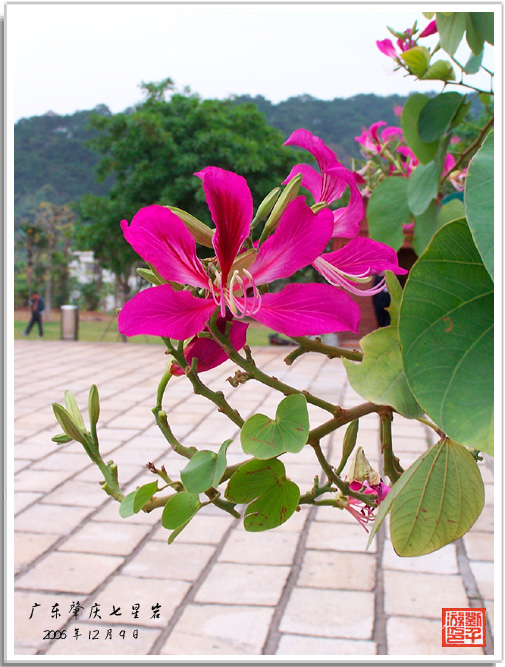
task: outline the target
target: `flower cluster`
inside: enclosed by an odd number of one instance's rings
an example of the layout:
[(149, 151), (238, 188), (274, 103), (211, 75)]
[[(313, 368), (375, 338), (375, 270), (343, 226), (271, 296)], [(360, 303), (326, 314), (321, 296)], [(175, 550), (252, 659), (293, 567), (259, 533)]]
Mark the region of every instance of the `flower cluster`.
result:
[[(140, 292), (123, 307), (119, 316), (119, 331), (127, 336), (145, 334), (186, 341), (185, 356), (189, 364), (195, 356), (198, 360), (198, 370), (207, 370), (221, 364), (226, 357), (206, 327), (213, 314), (219, 314), (218, 325), (228, 332), (236, 350), (244, 347), (247, 324), (242, 320), (251, 318), (287, 336), (317, 335), (347, 330), (357, 332), (359, 321), (359, 307), (347, 292), (363, 295), (374, 293), (377, 289), (359, 289), (372, 275), (388, 270), (400, 275), (407, 272), (399, 267), (395, 251), (386, 245), (357, 235), (365, 207), (354, 174), (339, 163), (334, 152), (319, 139), (306, 130), (296, 130), (285, 143), (306, 148), (316, 159), (321, 173), (306, 165), (296, 165), (286, 179), (285, 184), (301, 174), (301, 183), (314, 197), (315, 204), (311, 209), (303, 195), (296, 196), (286, 207), (263, 242), (253, 244), (251, 234), (253, 205), (251, 193), (244, 177), (211, 165), (195, 174), (201, 181), (214, 226), (212, 241), (215, 257), (202, 261), (197, 255), (196, 241), (184, 219), (165, 206), (153, 205), (140, 209), (130, 224), (124, 219), (121, 224), (125, 238), (139, 255), (154, 268), (164, 282)], [(310, 264), (326, 279), (327, 283), (290, 283), (279, 291), (269, 291), (270, 285), (278, 280), (286, 279)], [(324, 252), (333, 237), (351, 239), (344, 247), (334, 252)], [(348, 186), (350, 191), (349, 204), (333, 210), (329, 206), (341, 197)], [(174, 366), (175, 374), (183, 370)]]

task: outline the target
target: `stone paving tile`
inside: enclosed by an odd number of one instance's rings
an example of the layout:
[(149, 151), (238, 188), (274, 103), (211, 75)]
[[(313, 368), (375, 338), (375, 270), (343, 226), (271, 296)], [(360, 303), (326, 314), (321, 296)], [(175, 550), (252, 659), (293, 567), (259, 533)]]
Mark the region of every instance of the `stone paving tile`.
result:
[(316, 551), (308, 549), (304, 552), (303, 562), (297, 584), (301, 587), (321, 588), (325, 589), (371, 591), (375, 588), (376, 560), (373, 555), (339, 552)]
[[(225, 515), (219, 516), (201, 515), (199, 514), (193, 518), (189, 524), (184, 529), (177, 538), (177, 543), (210, 544), (218, 544), (221, 540), (228, 529), (236, 520)], [(171, 531), (161, 527), (154, 534), (152, 538), (154, 540), (167, 541)]]
[(123, 559), (115, 556), (111, 556), (54, 552), (48, 555), (29, 571), (17, 579), (17, 586), (21, 589), (51, 590), (79, 594), (89, 594), (123, 563)]
[(231, 563), (216, 563), (210, 571), (195, 597), (195, 602), (224, 604), (229, 603), (251, 605), (273, 606), (278, 603), (287, 578), (290, 571), (288, 567), (282, 566), (250, 565)]
[(154, 511), (150, 513), (140, 512), (124, 519), (120, 517), (119, 512), (120, 503), (112, 500), (108, 500), (103, 508), (98, 511), (94, 516), (93, 519), (97, 521), (110, 522), (120, 524), (121, 526), (127, 524), (139, 524), (152, 526), (152, 525), (161, 521), (161, 513)]
[[(189, 590), (190, 586), (188, 582), (170, 580), (162, 581), (158, 579), (138, 578), (127, 576), (121, 574), (116, 576), (98, 593), (91, 597), (80, 615), (80, 619), (89, 619), (92, 605), (98, 603), (102, 617), (102, 622), (106, 623), (139, 626), (165, 627)], [(136, 619), (132, 609), (134, 605), (139, 605)], [(110, 615), (113, 609), (118, 610), (119, 615)], [(158, 604), (158, 614), (153, 613)]]
[(49, 492), (59, 485), (71, 476), (73, 472), (67, 471), (52, 471), (32, 470), (26, 468), (15, 475), (14, 480), (15, 491), (32, 491)]
[[(54, 452), (56, 448), (56, 443), (50, 443), (41, 438), (40, 442), (28, 444), (24, 441), (20, 443), (16, 443), (14, 449), (14, 454), (16, 459), (29, 460), (37, 461)], [(54, 433), (56, 435), (56, 428)]]
[(197, 550), (194, 545), (174, 542), (169, 546), (159, 542), (151, 542), (142, 547), (130, 562), (129, 561), (122, 571), (125, 575), (144, 578), (173, 579), (193, 582), (200, 574), (214, 553), (216, 547), (204, 545), (199, 545)]
[(430, 574), (455, 574), (459, 573), (455, 545), (451, 544), (437, 551), (427, 555), (413, 558), (403, 557), (397, 556), (391, 542), (385, 539), (383, 554), (382, 565), (385, 569), (409, 572), (422, 572)]
[(64, 483), (44, 497), (40, 503), (62, 506), (68, 506), (97, 507), (107, 500), (107, 496), (101, 488), (98, 482), (92, 483), (71, 480)]
[[(134, 639), (133, 634), (135, 629), (130, 626), (110, 626), (90, 622), (86, 623), (77, 622), (70, 625), (67, 630), (67, 639), (52, 642), (46, 655), (74, 655), (78, 656), (97, 655), (125, 656), (132, 655), (148, 655), (149, 651), (161, 632), (159, 629), (145, 628), (138, 628), (138, 637)], [(73, 637), (77, 627), (80, 634), (77, 640)], [(107, 632), (111, 628), (111, 638), (107, 639)], [(124, 630), (124, 638), (119, 634)], [(99, 630), (99, 636), (96, 635), (95, 630)]]
[[(319, 549), (325, 552), (332, 551), (349, 551), (367, 553), (366, 547), (368, 540), (368, 535), (362, 527), (354, 520), (354, 524), (342, 523), (334, 523), (318, 521), (314, 522), (310, 525), (306, 546), (310, 549)], [(368, 549), (368, 553), (375, 553), (377, 549), (376, 540), (374, 540)]]
[(338, 638), (359, 639), (371, 640), (374, 618), (374, 595), (368, 592), (348, 591), (303, 588), (295, 587), (292, 592), (280, 624), (280, 631), (285, 633)]
[(337, 657), (343, 655), (376, 655), (376, 644), (370, 641), (318, 638), (296, 635), (284, 634), (281, 638), (275, 655), (289, 655), (293, 656), (308, 655), (313, 655)]
[(489, 562), (475, 561), (471, 561), (470, 564), (471, 569), (476, 581), (479, 591), (484, 599), (494, 600), (494, 564)]
[(471, 531), (476, 531), (489, 532), (494, 533), (494, 508), (489, 506), (484, 506), (484, 507), (479, 517), (473, 526)]
[[(46, 629), (56, 630), (64, 626), (68, 619), (68, 613), (71, 603), (76, 599), (72, 596), (67, 594), (17, 591), (14, 595), (14, 639), (15, 645), (14, 654), (19, 655), (34, 654), (39, 647), (48, 644), (43, 639)], [(61, 616), (57, 618), (51, 618), (52, 609), (55, 604), (59, 605)], [(32, 609), (34, 604), (41, 606)], [(33, 616), (29, 618), (33, 609)]]
[(274, 565), (292, 565), (299, 537), (296, 533), (266, 531), (265, 533), (251, 533), (236, 530), (232, 532), (218, 558), (219, 562)]
[(202, 605), (188, 604), (167, 641), (160, 651), (160, 655), (203, 655), (207, 654), (226, 655), (259, 655), (266, 640), (274, 609), (269, 607), (238, 605)]
[(463, 539), (467, 555), (469, 559), (479, 561), (494, 561), (494, 535), (491, 533), (487, 533), (475, 531), (472, 530), (465, 535)]
[(71, 453), (56, 451), (56, 452), (33, 464), (32, 469), (64, 471), (72, 471), (81, 470), (92, 465), (90, 460), (85, 453)]
[(65, 551), (114, 555), (129, 555), (150, 530), (150, 526), (123, 523), (123, 524), (97, 522), (92, 520), (76, 532), (59, 547), (58, 551)]
[(14, 514), (18, 514), (26, 508), (42, 497), (43, 493), (27, 492), (20, 491), (14, 493)]
[(54, 505), (47, 505), (39, 504), (28, 508), (18, 515), (15, 520), (15, 529), (22, 532), (46, 533), (49, 534), (64, 535), (68, 533), (80, 523), (94, 509), (87, 507), (74, 507), (70, 513), (68, 507), (61, 507)]
[(57, 535), (50, 535), (16, 532), (14, 534), (14, 563), (15, 573), (18, 572), (40, 555), (49, 549), (59, 538)]
[(460, 577), (449, 575), (424, 574), (386, 570), (384, 574), (385, 610), (386, 614), (440, 619), (442, 607), (468, 607), (469, 605), (464, 585)]
[(433, 621), (421, 618), (391, 617), (387, 623), (387, 633), (388, 655), (406, 655), (413, 656), (438, 655), (442, 656), (463, 655), (480, 655), (484, 653), (483, 649), (475, 647), (461, 648), (453, 647), (444, 649), (441, 645), (441, 613), (437, 620)]

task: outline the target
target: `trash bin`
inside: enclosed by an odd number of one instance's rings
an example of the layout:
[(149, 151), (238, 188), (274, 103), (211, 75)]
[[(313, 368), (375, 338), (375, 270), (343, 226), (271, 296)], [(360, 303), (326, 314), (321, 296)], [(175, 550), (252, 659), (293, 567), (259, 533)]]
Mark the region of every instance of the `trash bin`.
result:
[(61, 308), (61, 340), (78, 340), (78, 333), (79, 311), (78, 307), (73, 305), (63, 305)]

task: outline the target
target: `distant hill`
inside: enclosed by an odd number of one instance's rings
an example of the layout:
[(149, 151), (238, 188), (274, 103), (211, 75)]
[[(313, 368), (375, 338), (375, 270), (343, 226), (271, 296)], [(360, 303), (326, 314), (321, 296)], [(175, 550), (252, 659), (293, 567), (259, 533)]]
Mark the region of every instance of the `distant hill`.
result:
[[(87, 146), (87, 142), (96, 135), (96, 131), (88, 128), (88, 123), (92, 113), (111, 114), (106, 105), (100, 105), (93, 110), (79, 111), (71, 115), (60, 116), (50, 111), (44, 115), (21, 119), (15, 126), (15, 215), (18, 220), (45, 199), (57, 204), (69, 203), (87, 193), (105, 195), (110, 187), (112, 179), (100, 185), (95, 182), (95, 166), (101, 157)], [(398, 125), (399, 121), (393, 110), (396, 105), (402, 106), (407, 97), (395, 95), (385, 97), (361, 94), (350, 98), (325, 101), (306, 95), (291, 98), (276, 105), (261, 96), (240, 96), (233, 99), (237, 104), (252, 102), (264, 113), (269, 124), (281, 130), (286, 137), (297, 128), (303, 127), (318, 135), (333, 148), (342, 162), (348, 164), (351, 158), (360, 156), (354, 137), (361, 133), (362, 128), (382, 119), (389, 124)]]

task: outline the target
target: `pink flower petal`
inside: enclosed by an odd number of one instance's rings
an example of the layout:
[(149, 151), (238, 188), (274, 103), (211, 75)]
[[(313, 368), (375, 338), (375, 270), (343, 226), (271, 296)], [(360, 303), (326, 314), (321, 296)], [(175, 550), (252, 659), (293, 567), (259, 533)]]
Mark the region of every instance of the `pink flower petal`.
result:
[[(198, 360), (197, 367), (197, 372), (204, 372), (216, 367), (228, 360), (227, 355), (221, 347), (215, 340), (208, 338), (195, 338), (184, 348), (184, 355), (189, 366), (195, 356)], [(230, 339), (233, 346), (237, 351), (243, 348), (246, 343), (246, 335), (248, 324), (234, 320), (232, 323), (230, 331)], [(172, 375), (183, 375), (184, 371), (179, 365), (174, 363), (170, 368)], [(224, 334), (224, 326), (227, 321), (223, 318), (218, 318), (218, 326)], [(221, 322), (223, 326), (219, 326)]]
[(421, 38), (429, 36), (438, 32), (437, 23), (436, 25), (436, 20), (432, 20), (428, 25), (421, 33), (418, 38)]
[(311, 193), (314, 198), (315, 203), (318, 203), (322, 201), (321, 197), (322, 189), (322, 177), (320, 173), (316, 172), (313, 168), (308, 165), (300, 164), (296, 164), (292, 169), (289, 175), (283, 182), (283, 184), (289, 183), (296, 175), (301, 174), (302, 178), (301, 186), (307, 189)]
[(167, 337), (179, 340), (184, 340), (201, 332), (214, 311), (216, 306), (213, 300), (194, 297), (189, 291), (176, 291), (169, 285), (160, 285), (143, 290), (125, 304), (119, 314), (118, 325), (119, 331), (126, 336), (132, 336), (141, 334)]
[(311, 264), (313, 260), (323, 252), (331, 237), (333, 226), (333, 215), (329, 209), (323, 209), (316, 215), (305, 202), (305, 197), (299, 196), (289, 204), (281, 218), (275, 232), (263, 243), (258, 252), (257, 258), (249, 269), (257, 284), (269, 283), (275, 280), (289, 277), (298, 270)]
[(358, 188), (356, 181), (356, 176), (350, 171), (344, 168), (330, 169), (327, 173), (329, 178), (337, 179), (349, 185), (350, 191), (350, 199), (347, 206), (333, 211), (333, 228), (332, 237), (352, 238), (358, 234), (360, 230), (360, 223), (363, 218), (365, 213), (363, 197)]
[(392, 43), (390, 39), (386, 39), (381, 41), (377, 41), (376, 44), (380, 51), (387, 56), (392, 58), (396, 58), (397, 54), (395, 48)]
[(373, 139), (378, 145), (380, 144), (378, 136), (378, 129), (387, 125), (388, 124), (384, 121), (378, 121), (370, 126), (369, 131), (370, 135)]
[(443, 172), (443, 176), (449, 172), (454, 166), (456, 162), (454, 157), (453, 155), (448, 153), (445, 159)]
[(398, 138), (402, 139), (403, 135), (402, 128), (398, 127), (391, 126), (384, 129), (381, 134), (381, 142), (385, 142), (393, 138)]
[(207, 202), (210, 210), (212, 219), (217, 227), (213, 239), (213, 244), (220, 266), (223, 277), (223, 283), (226, 283), (231, 266), (250, 230), (253, 208), (252, 196), (246, 181), (244, 178), (232, 172), (215, 167), (208, 167), (194, 174), (202, 179)]
[(397, 255), (394, 249), (383, 243), (364, 237), (356, 237), (345, 246), (339, 250), (321, 255), (321, 258), (341, 271), (348, 274), (364, 277), (368, 275), (378, 274), (383, 271), (388, 270), (398, 275), (406, 274), (408, 271), (398, 266), (398, 260)]
[(208, 278), (199, 259), (196, 255), (196, 242), (182, 221), (166, 207), (155, 205), (140, 208), (129, 226), (126, 220), (121, 221), (121, 225), (125, 238), (139, 255), (146, 261), (155, 266), (159, 273), (167, 280), (199, 287), (208, 287)]
[(311, 153), (315, 158), (322, 173), (329, 167), (338, 166), (342, 166), (338, 161), (336, 154), (318, 137), (307, 130), (303, 129), (298, 129), (290, 135), (283, 145), (288, 145), (297, 146), (305, 149)]
[(358, 332), (360, 313), (358, 305), (344, 292), (329, 285), (321, 284), (303, 284), (291, 283), (278, 293), (267, 293), (262, 296), (261, 308), (253, 317), (265, 325), (287, 336), (317, 335), (347, 330)]

